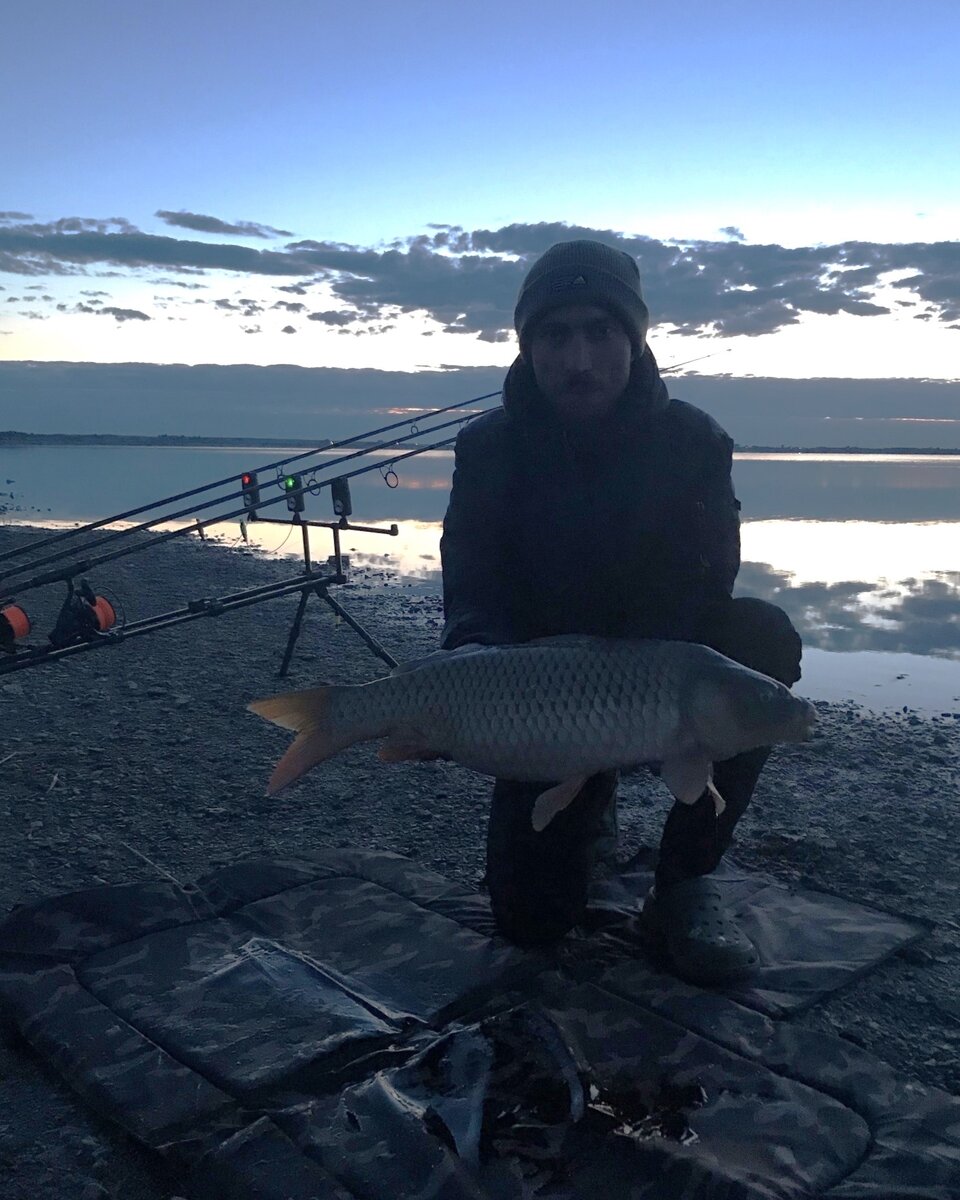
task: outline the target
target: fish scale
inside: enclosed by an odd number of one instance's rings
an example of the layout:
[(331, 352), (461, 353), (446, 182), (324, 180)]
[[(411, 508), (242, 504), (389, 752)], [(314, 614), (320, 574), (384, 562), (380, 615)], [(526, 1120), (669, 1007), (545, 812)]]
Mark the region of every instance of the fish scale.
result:
[(592, 643), (585, 646), (528, 645), (511, 648), (509, 661), (501, 665), (502, 649), (487, 650), (437, 663), (429, 659), (420, 667), (388, 678), (398, 692), (398, 713), (403, 724), (433, 736), (451, 757), (468, 765), (485, 761), (513, 777), (550, 778), (557, 766), (589, 772), (612, 755), (620, 762), (657, 756), (676, 716), (676, 702), (664, 706), (656, 689), (649, 688), (650, 670), (638, 670), (637, 655), (623, 655), (616, 645), (599, 654)]

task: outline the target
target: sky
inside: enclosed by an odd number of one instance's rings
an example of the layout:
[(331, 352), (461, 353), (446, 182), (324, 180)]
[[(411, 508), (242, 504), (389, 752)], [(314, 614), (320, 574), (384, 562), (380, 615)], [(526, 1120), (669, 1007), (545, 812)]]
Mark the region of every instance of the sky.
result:
[(960, 7), (955, 0), (811, 0), (800, 6), (757, 0), (501, 3), (459, 9), (437, 3), (211, 3), (36, 0), (4, 11), (0, 79), (0, 361), (268, 365), (413, 372), (506, 367), (516, 353), (511, 314), (526, 267), (555, 240), (595, 236), (636, 255), (652, 320), (650, 340), (660, 363), (702, 376), (946, 380), (960, 379), (960, 161), (955, 120), (960, 108)]

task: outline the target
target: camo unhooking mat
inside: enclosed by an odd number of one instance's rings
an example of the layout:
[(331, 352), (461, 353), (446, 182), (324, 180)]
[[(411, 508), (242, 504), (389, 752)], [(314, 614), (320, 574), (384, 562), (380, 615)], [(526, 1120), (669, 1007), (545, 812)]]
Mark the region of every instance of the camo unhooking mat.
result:
[[(151, 883), (93, 889), (17, 909), (0, 928), (0, 1003), (28, 1040), (91, 1105), (181, 1168), (184, 1194), (220, 1200), (496, 1200), (675, 1197), (684, 1200), (956, 1200), (960, 1195), (960, 1099), (906, 1080), (849, 1042), (797, 1029), (768, 1015), (808, 1002), (810, 990), (790, 991), (805, 960), (828, 990), (843, 981), (816, 959), (827, 927), (835, 929), (827, 959), (844, 960), (845, 944), (867, 936), (875, 961), (917, 935), (918, 926), (814, 893), (793, 893), (729, 872), (724, 877), (750, 934), (758, 935), (764, 964), (757, 986), (737, 998), (684, 985), (648, 963), (630, 934), (644, 869), (598, 887), (593, 934), (569, 939), (554, 956), (526, 954), (493, 936), (485, 899), (396, 855), (338, 851), (307, 860), (242, 862), (185, 887)], [(793, 900), (816, 927), (807, 942), (793, 929), (788, 964), (777, 964), (772, 926)], [(849, 979), (868, 965), (859, 951), (847, 963)]]

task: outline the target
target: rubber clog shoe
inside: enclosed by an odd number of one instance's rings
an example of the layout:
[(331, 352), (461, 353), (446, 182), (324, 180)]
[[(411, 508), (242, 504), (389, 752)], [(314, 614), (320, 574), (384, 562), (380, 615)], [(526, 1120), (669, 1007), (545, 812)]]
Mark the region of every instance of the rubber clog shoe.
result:
[(719, 985), (745, 979), (753, 973), (760, 959), (755, 946), (738, 927), (723, 905), (718, 885), (706, 875), (677, 882), (660, 895), (652, 888), (643, 905), (641, 920), (651, 938), (668, 958), (675, 973), (686, 981), (699, 985)]

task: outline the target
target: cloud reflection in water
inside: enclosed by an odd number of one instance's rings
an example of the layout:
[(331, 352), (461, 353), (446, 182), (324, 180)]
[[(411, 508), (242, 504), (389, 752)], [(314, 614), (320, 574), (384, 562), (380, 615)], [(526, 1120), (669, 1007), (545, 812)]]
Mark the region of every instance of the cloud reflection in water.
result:
[(886, 651), (939, 656), (960, 660), (960, 572), (937, 572), (921, 579), (909, 578), (893, 584), (887, 581), (793, 582), (791, 574), (764, 563), (744, 562), (738, 577), (735, 594), (756, 596), (781, 606), (788, 614), (802, 636), (805, 645), (833, 651)]

